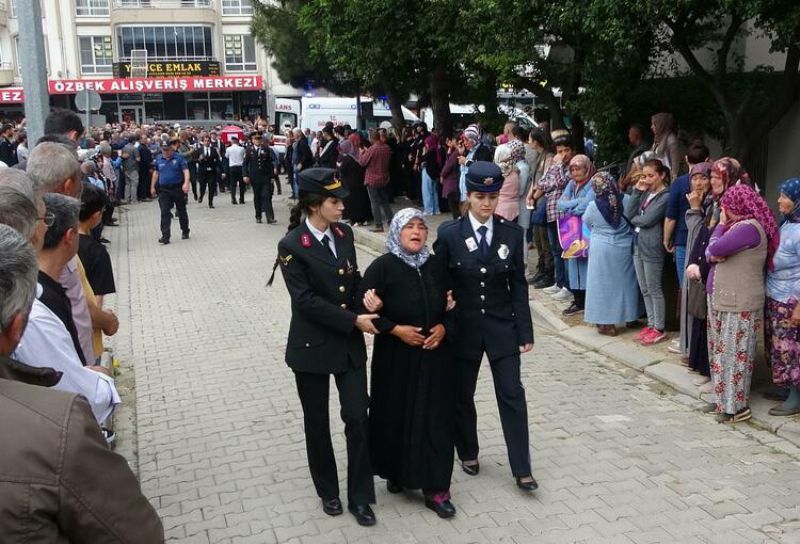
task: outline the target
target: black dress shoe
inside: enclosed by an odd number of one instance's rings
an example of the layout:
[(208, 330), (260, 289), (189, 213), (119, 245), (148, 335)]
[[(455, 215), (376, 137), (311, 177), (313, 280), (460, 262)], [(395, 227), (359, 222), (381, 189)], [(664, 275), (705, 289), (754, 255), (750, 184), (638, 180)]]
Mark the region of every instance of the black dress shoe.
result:
[(270, 224), (277, 224), (278, 222), (277, 220), (273, 219), (269, 220), (267, 220), (267, 223)]
[(203, 202), (203, 198), (205, 198), (201, 196), (198, 201), (198, 203), (202, 203)]
[(467, 474), (471, 476), (478, 475), (480, 468), (478, 461), (473, 464), (465, 464), (462, 460), (461, 464), (462, 470)]
[(425, 503), (426, 507), (434, 511), (439, 517), (444, 519), (453, 517), (456, 513), (456, 510), (453, 504), (448, 500), (437, 502), (431, 497), (425, 496)]
[(516, 477), (516, 486), (525, 491), (534, 491), (538, 489), (538, 484), (534, 478), (530, 475), (531, 481), (522, 481), (522, 477)]
[(395, 494), (403, 492), (403, 487), (390, 480), (387, 480), (387, 485), (386, 483), (387, 491), (390, 493)]
[(376, 524), (376, 518), (374, 513), (369, 505), (352, 505), (348, 507), (349, 512), (355, 517), (358, 524), (364, 526), (371, 526)]
[(158, 239), (158, 242), (163, 245), (166, 245), (170, 243), (169, 239), (162, 237)]
[(341, 501), (338, 497), (335, 497), (330, 499), (322, 499), (322, 504), (323, 510), (327, 515), (332, 516), (337, 516), (343, 514), (343, 509)]
[(543, 289), (549, 287), (554, 284), (554, 279), (548, 276), (536, 281), (533, 285), (535, 289)]
[(234, 199), (232, 202), (233, 205), (236, 205), (237, 203)]
[(182, 233), (182, 239), (184, 240), (189, 239), (189, 231), (186, 231)]
[(211, 209), (213, 209), (216, 207), (212, 204), (210, 204), (207, 206)]
[(260, 224), (263, 223), (262, 218), (258, 217), (256, 219), (256, 223)]

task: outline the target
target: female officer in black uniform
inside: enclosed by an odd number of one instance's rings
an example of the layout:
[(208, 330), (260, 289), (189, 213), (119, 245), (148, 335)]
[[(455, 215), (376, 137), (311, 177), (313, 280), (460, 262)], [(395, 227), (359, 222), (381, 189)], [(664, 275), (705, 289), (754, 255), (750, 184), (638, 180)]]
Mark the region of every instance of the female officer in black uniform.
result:
[(477, 161), (470, 165), (466, 178), (470, 211), (461, 218), (444, 223), (440, 226), (434, 248), (435, 253), (446, 262), (452, 277), (458, 325), (452, 345), (459, 362), (460, 388), (456, 409), (456, 449), (464, 471), (471, 476), (479, 472), (477, 422), (474, 397), (482, 356), (486, 353), (490, 362), (502, 426), (513, 476), (521, 490), (534, 491), (538, 485), (531, 472), (526, 399), (520, 376), (520, 355), (533, 349), (533, 331), (523, 257), (524, 232), (519, 226), (494, 215), (503, 178), (500, 168), (491, 162)]
[(335, 176), (335, 170), (324, 168), (305, 169), (299, 176), (300, 200), (291, 213), (289, 231), (278, 245), (278, 260), (291, 300), (292, 313), (285, 360), (295, 374), (298, 392), (303, 409), (309, 468), (324, 510), (327, 515), (341, 515), (337, 471), (330, 435), (328, 406), (330, 375), (333, 374), (339, 392), (342, 418), (344, 422), (348, 455), (348, 508), (360, 525), (373, 525), (377, 521), (369, 505), (375, 501), (373, 476), (369, 460), (367, 437), (367, 407), (366, 352), (363, 333), (377, 333), (372, 321), (378, 315), (354, 313), (354, 298), (360, 278), (351, 228), (340, 221), (344, 207), (341, 201), (349, 192)]

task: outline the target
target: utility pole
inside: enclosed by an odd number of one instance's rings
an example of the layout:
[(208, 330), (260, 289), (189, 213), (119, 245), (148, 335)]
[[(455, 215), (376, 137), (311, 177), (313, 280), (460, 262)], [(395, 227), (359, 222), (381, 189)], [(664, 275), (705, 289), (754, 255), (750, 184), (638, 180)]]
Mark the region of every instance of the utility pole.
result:
[(16, 7), (18, 13), (19, 35), (19, 51), (24, 53), (21, 57), (21, 71), (25, 100), (26, 131), (30, 147), (44, 134), (44, 124), (49, 111), (49, 100), (42, 20), (41, 5), (39, 1), (18, 1)]

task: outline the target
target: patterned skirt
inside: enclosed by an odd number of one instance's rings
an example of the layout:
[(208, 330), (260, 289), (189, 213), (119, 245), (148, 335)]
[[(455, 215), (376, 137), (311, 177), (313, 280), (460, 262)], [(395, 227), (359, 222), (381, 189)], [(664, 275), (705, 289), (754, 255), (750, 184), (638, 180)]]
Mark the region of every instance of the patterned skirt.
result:
[(791, 325), (790, 320), (797, 302), (782, 303), (767, 297), (765, 320), (766, 336), (766, 350), (771, 364), (774, 383), (781, 385), (800, 387), (800, 329)]
[(714, 388), (718, 413), (734, 414), (748, 406), (758, 334), (761, 326), (761, 311), (749, 312), (723, 312), (712, 310), (709, 296), (708, 329), (708, 343), (711, 377)]

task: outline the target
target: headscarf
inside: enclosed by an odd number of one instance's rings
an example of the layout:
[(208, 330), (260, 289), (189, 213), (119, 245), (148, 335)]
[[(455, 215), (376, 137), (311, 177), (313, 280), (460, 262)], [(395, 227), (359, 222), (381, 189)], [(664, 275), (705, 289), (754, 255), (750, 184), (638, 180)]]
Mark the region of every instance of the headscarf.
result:
[(353, 157), (357, 159), (360, 153), (361, 137), (358, 132), (353, 132), (347, 139), (353, 147)]
[(654, 151), (656, 155), (661, 156), (667, 152), (668, 136), (673, 131), (674, 121), (672, 114), (668, 113), (658, 113), (652, 116), (651, 120), (654, 130), (654, 142), (652, 150)]
[(494, 162), (501, 170), (504, 178), (512, 173), (515, 163), (512, 158), (511, 149), (509, 144), (502, 144), (495, 149)]
[(751, 187), (747, 185), (736, 185), (727, 190), (721, 200), (721, 206), (726, 210), (742, 218), (739, 220), (753, 219), (759, 223), (764, 230), (767, 237), (767, 264), (770, 270), (774, 270), (773, 257), (779, 245), (779, 237), (778, 228), (772, 213), (764, 199)]
[(508, 142), (508, 146), (511, 154), (511, 158), (515, 164), (526, 159), (525, 145), (520, 141), (515, 139)]
[(738, 160), (731, 157), (723, 157), (712, 164), (711, 173), (717, 173), (722, 177), (725, 187), (729, 188), (736, 185), (744, 184), (754, 189), (758, 192), (757, 188), (747, 172), (742, 167)]
[(470, 124), (462, 133), (462, 138), (468, 139), (472, 141), (477, 145), (480, 141), (480, 130), (478, 126), (474, 124)]
[(591, 180), (592, 188), (596, 196), (595, 201), (597, 207), (606, 222), (614, 228), (618, 228), (622, 219), (623, 207), (623, 198), (615, 179), (609, 172), (605, 171), (595, 173)]
[(339, 149), (340, 158), (344, 158), (345, 156), (349, 156), (356, 159), (356, 150), (352, 143), (349, 139), (343, 139), (339, 144), (338, 151)]
[(578, 154), (573, 157), (569, 162), (569, 166), (580, 166), (584, 168), (586, 172), (586, 178), (580, 181), (573, 178), (573, 179), (578, 187), (582, 187), (593, 175), (595, 173), (595, 169), (593, 164), (591, 160), (588, 156), (582, 154)]
[(800, 177), (786, 179), (780, 186), (780, 192), (787, 197), (794, 203), (794, 207), (790, 213), (784, 215), (784, 221), (795, 223), (800, 223)]
[(690, 170), (689, 175), (690, 179), (695, 175), (702, 175), (708, 178), (710, 175), (712, 165), (705, 161), (700, 163), (693, 165)]
[(424, 139), (424, 144), (429, 150), (433, 150), (438, 166), (441, 167), (442, 165), (442, 159), (439, 146), (439, 138), (436, 134), (431, 134)]
[(423, 214), (420, 210), (413, 208), (405, 208), (395, 213), (390, 225), (389, 232), (385, 245), (388, 251), (396, 256), (406, 264), (413, 268), (418, 269), (423, 266), (430, 256), (430, 251), (426, 244), (418, 253), (410, 253), (403, 248), (400, 241), (400, 234), (403, 228), (414, 219), (419, 219), (426, 223)]

